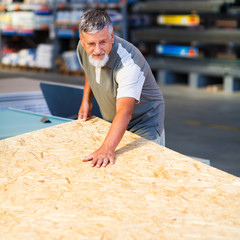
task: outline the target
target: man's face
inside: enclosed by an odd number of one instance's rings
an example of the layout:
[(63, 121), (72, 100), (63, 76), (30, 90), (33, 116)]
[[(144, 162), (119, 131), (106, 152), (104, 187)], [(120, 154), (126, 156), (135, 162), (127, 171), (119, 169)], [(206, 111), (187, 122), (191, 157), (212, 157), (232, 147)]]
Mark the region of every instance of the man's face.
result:
[(83, 37), (80, 35), (80, 40), (81, 44), (85, 50), (88, 56), (92, 56), (93, 59), (97, 61), (99, 61), (103, 60), (105, 54), (108, 56), (112, 48), (112, 44), (114, 43), (114, 35), (113, 30), (111, 34), (109, 34), (109, 30), (108, 27), (103, 28), (105, 29), (99, 31), (95, 33), (88, 33), (84, 32), (82, 33)]

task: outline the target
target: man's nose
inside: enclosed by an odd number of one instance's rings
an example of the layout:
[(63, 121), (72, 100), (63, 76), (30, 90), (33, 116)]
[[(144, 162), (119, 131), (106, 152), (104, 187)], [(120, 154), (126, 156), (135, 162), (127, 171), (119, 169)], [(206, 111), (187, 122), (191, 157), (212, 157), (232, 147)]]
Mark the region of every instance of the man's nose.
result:
[(96, 44), (95, 47), (94, 51), (96, 55), (97, 54), (100, 54), (102, 51), (101, 45), (100, 44)]

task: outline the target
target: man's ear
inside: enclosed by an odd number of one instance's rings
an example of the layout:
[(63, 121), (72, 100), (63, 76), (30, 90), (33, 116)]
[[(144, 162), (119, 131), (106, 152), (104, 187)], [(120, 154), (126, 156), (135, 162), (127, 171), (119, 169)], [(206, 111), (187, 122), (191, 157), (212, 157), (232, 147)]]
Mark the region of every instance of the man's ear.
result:
[(114, 42), (114, 30), (112, 30), (111, 37), (112, 45)]
[(81, 35), (82, 34), (79, 34), (80, 42), (83, 47), (83, 41), (84, 41)]

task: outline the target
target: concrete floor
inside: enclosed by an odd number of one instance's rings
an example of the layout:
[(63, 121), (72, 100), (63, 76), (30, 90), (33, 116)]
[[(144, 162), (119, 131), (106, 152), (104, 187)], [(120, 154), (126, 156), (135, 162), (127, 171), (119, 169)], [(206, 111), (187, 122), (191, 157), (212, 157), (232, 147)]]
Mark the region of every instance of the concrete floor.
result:
[[(210, 160), (212, 166), (237, 176), (240, 177), (240, 92), (229, 94), (221, 92), (214, 93), (210, 93), (203, 89), (192, 89), (185, 85), (159, 85), (162, 91), (165, 99), (166, 109), (165, 127), (166, 137), (166, 146), (171, 149), (180, 153), (197, 158), (201, 158)], [(3, 71), (0, 75), (0, 94), (15, 92), (24, 92), (39, 91), (39, 81), (50, 81), (76, 85), (83, 84), (83, 80), (76, 77), (61, 76), (54, 74), (37, 74), (33, 75), (21, 73), (14, 73), (10, 74)]]
[(240, 177), (240, 93), (229, 94), (223, 93), (209, 93), (204, 90), (199, 89), (195, 90), (182, 85), (159, 86), (161, 87), (165, 99), (166, 109), (165, 127), (166, 131), (166, 146), (171, 149), (186, 155), (210, 160), (212, 166), (237, 176)]

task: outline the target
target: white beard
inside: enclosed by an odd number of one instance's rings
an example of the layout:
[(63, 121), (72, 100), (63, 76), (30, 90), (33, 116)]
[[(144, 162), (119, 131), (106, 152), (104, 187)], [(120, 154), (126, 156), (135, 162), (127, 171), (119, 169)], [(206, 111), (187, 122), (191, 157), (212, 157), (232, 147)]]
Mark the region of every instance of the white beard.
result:
[(109, 59), (109, 56), (104, 52), (100, 54), (102, 54), (104, 53), (104, 58), (101, 60), (97, 60), (93, 58), (93, 54), (94, 56), (93, 52), (88, 58), (89, 58), (89, 62), (94, 66), (98, 68), (100, 68), (104, 66), (105, 66)]

